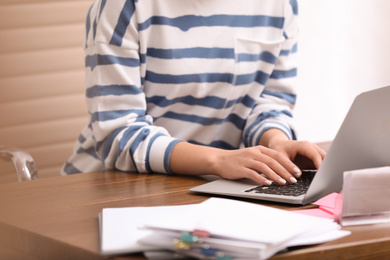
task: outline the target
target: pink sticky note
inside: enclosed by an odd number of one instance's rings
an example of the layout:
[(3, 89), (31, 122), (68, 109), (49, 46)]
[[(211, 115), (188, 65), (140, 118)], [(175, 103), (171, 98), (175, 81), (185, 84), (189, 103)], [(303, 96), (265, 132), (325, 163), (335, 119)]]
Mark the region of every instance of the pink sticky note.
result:
[(329, 209), (334, 209), (335, 207), (335, 203), (336, 199), (339, 194), (337, 193), (332, 193), (320, 199), (313, 203), (315, 205), (317, 205), (321, 207), (325, 207)]
[(335, 212), (336, 200), (339, 194), (337, 193), (332, 193), (320, 199), (313, 203), (315, 205), (319, 206), (319, 208), (312, 209), (296, 210), (294, 212), (307, 215), (319, 217), (331, 219), (334, 219)]
[(334, 213), (335, 209), (333, 208), (328, 207), (324, 206), (319, 206), (319, 210), (320, 209), (327, 212), (328, 213), (334, 215)]
[(328, 213), (328, 212), (323, 210), (319, 208), (314, 208), (316, 209), (310, 209), (296, 210), (292, 211), (301, 214), (318, 217), (330, 219), (334, 219), (334, 218), (333, 214)]

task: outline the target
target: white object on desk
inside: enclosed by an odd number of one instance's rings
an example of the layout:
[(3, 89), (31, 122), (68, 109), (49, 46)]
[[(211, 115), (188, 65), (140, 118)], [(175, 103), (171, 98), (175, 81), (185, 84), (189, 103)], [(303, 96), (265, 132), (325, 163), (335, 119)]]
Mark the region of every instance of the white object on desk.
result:
[(192, 205), (182, 205), (180, 206), (141, 207), (108, 208), (103, 209), (99, 216), (100, 230), (101, 254), (105, 256), (116, 255), (128, 253), (132, 253), (155, 249), (155, 246), (147, 246), (139, 244), (138, 240), (143, 237), (149, 235), (151, 231), (138, 228), (146, 221), (158, 221), (162, 219), (170, 218), (176, 215), (188, 210), (194, 206)]
[(344, 172), (344, 180), (342, 194), (342, 210), (340, 218), (340, 222), (343, 226), (365, 224), (381, 223), (390, 221), (390, 166), (385, 167), (371, 168)]
[[(238, 259), (265, 259), (289, 246), (306, 245), (330, 241), (348, 235), (349, 232), (340, 230), (340, 226), (332, 220), (304, 215), (274, 208), (251, 203), (227, 199), (211, 198), (188, 210), (164, 221), (145, 221), (145, 227), (155, 232), (139, 240), (143, 244), (159, 247), (175, 251), (172, 241), (180, 237), (183, 232), (192, 232), (196, 230), (203, 230), (209, 233), (210, 237), (202, 238), (205, 247), (210, 246)], [(195, 245), (193, 250), (187, 250), (182, 253), (198, 258), (202, 257), (198, 249), (204, 245)]]

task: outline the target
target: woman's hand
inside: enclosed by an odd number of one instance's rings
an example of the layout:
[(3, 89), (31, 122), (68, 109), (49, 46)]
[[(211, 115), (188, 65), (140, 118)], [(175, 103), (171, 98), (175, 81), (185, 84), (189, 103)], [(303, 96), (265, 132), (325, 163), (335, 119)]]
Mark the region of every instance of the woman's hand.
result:
[(315, 144), (305, 141), (298, 141), (287, 140), (283, 141), (280, 141), (271, 146), (271, 148), (282, 153), (288, 157), (292, 161), (301, 169), (318, 169), (320, 166), (326, 154), (324, 150), (323, 150)]
[(266, 146), (285, 155), (292, 161), (301, 169), (310, 169), (319, 168), (326, 154), (324, 150), (323, 150), (315, 144), (305, 141), (299, 141), (289, 140), (285, 134), (281, 131), (277, 129), (271, 129), (264, 133), (260, 141), (260, 145)]
[[(215, 174), (223, 178), (232, 180), (244, 178), (249, 178), (259, 183), (269, 185), (273, 182), (283, 185), (287, 183), (295, 183), (297, 182), (296, 178), (301, 176), (301, 171), (286, 155), (281, 152), (259, 145), (259, 146), (236, 150), (227, 151), (221, 150), (217, 155), (217, 159), (214, 161), (218, 162), (215, 166)], [(262, 175), (260, 173), (264, 174), (266, 178)]]

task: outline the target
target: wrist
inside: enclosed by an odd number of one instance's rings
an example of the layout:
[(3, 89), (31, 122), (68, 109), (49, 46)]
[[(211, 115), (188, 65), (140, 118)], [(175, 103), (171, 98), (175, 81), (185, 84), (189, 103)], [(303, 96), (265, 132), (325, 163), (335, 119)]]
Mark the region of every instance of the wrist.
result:
[(283, 131), (279, 129), (273, 128), (274, 129), (270, 129), (265, 132), (264, 132), (259, 141), (259, 145), (261, 145), (269, 148), (273, 148), (279, 144), (281, 142), (290, 140), (289, 139), (289, 138)]
[(215, 174), (218, 168), (219, 163), (221, 156), (220, 149), (205, 146), (197, 145), (183, 142), (175, 145), (171, 154), (170, 163), (170, 168), (173, 173), (182, 174), (200, 175), (211, 174)]

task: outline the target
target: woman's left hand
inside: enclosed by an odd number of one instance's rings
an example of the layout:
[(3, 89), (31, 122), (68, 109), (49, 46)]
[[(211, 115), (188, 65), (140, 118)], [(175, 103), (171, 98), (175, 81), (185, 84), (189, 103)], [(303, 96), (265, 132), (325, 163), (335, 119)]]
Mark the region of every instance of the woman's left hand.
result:
[(320, 148), (320, 147), (313, 143), (305, 141), (282, 140), (277, 142), (270, 146), (270, 148), (280, 152), (284, 154), (289, 157), (291, 161), (292, 161), (301, 169), (310, 169), (319, 168), (326, 154), (326, 152)]
[(262, 138), (263, 143), (259, 143), (284, 154), (301, 169), (310, 169), (319, 168), (326, 154), (325, 151), (315, 144), (307, 141), (301, 141), (289, 140), (285, 134), (281, 131), (276, 129), (271, 129), (266, 132)]

